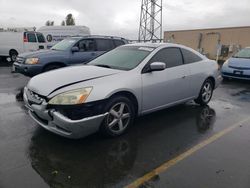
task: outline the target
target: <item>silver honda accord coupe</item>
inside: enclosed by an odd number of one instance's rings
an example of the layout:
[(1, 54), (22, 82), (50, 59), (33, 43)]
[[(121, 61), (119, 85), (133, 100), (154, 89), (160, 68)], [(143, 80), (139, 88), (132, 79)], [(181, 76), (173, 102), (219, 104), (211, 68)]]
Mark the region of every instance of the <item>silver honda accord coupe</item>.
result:
[(31, 117), (40, 125), (44, 128), (52, 132), (65, 137), (78, 139), (98, 131), (108, 136), (118, 136), (126, 132), (133, 123), (136, 117), (192, 100), (201, 105), (206, 105), (212, 97), (213, 91), (218, 85), (221, 80), (220, 72), (216, 62), (208, 59), (204, 56), (191, 49), (181, 45), (165, 43), (142, 43), (138, 44), (130, 44), (119, 47), (97, 58), (86, 65), (64, 68), (44, 73), (32, 78), (24, 90), (24, 101)]

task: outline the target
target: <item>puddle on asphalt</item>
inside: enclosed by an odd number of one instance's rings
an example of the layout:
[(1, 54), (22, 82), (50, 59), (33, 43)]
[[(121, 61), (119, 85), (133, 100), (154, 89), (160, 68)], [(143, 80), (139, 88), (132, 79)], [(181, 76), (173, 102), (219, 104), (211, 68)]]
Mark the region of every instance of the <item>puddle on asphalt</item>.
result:
[(242, 90), (238, 92), (230, 95), (233, 95), (231, 96), (238, 97), (239, 100), (250, 102), (250, 90)]
[(220, 99), (218, 100), (213, 100), (209, 103), (211, 107), (215, 108), (217, 112), (225, 111), (226, 110), (230, 110), (239, 109), (240, 107), (233, 104), (226, 100)]

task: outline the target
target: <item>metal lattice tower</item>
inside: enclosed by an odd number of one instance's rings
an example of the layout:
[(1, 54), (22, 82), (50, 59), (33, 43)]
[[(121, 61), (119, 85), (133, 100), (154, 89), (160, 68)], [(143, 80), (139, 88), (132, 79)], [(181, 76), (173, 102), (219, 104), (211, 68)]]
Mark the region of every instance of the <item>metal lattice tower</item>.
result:
[(163, 40), (162, 39), (162, 0), (142, 0), (141, 10), (140, 23), (138, 40), (141, 41), (145, 41), (143, 42), (150, 41), (155, 42)]

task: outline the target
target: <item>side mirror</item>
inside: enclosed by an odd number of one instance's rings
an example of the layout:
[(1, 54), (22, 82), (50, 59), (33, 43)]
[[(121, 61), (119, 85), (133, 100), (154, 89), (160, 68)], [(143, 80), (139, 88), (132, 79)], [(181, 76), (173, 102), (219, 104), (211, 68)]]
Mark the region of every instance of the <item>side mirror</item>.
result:
[(72, 47), (71, 49), (72, 53), (77, 52), (79, 52), (79, 48), (75, 46), (76, 47)]
[(161, 71), (166, 69), (166, 64), (162, 62), (154, 62), (150, 64), (150, 70), (151, 72), (156, 71)]

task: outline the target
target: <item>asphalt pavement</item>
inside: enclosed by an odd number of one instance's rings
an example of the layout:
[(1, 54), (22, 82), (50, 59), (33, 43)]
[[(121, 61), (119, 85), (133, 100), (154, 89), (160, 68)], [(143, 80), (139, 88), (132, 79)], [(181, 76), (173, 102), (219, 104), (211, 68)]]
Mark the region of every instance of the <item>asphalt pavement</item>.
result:
[(70, 140), (53, 134), (38, 126), (28, 115), (23, 103), (16, 100), (16, 96), (29, 79), (19, 74), (11, 74), (11, 67), (0, 67), (0, 188), (44, 188), (53, 187), (57, 188), (100, 187), (145, 187), (196, 188), (205, 187), (250, 188), (250, 120), (248, 120), (250, 112), (250, 82), (234, 81), (223, 82), (215, 92), (209, 106), (201, 107), (191, 102), (138, 118), (127, 134), (115, 139), (102, 138), (98, 133), (79, 140)]

